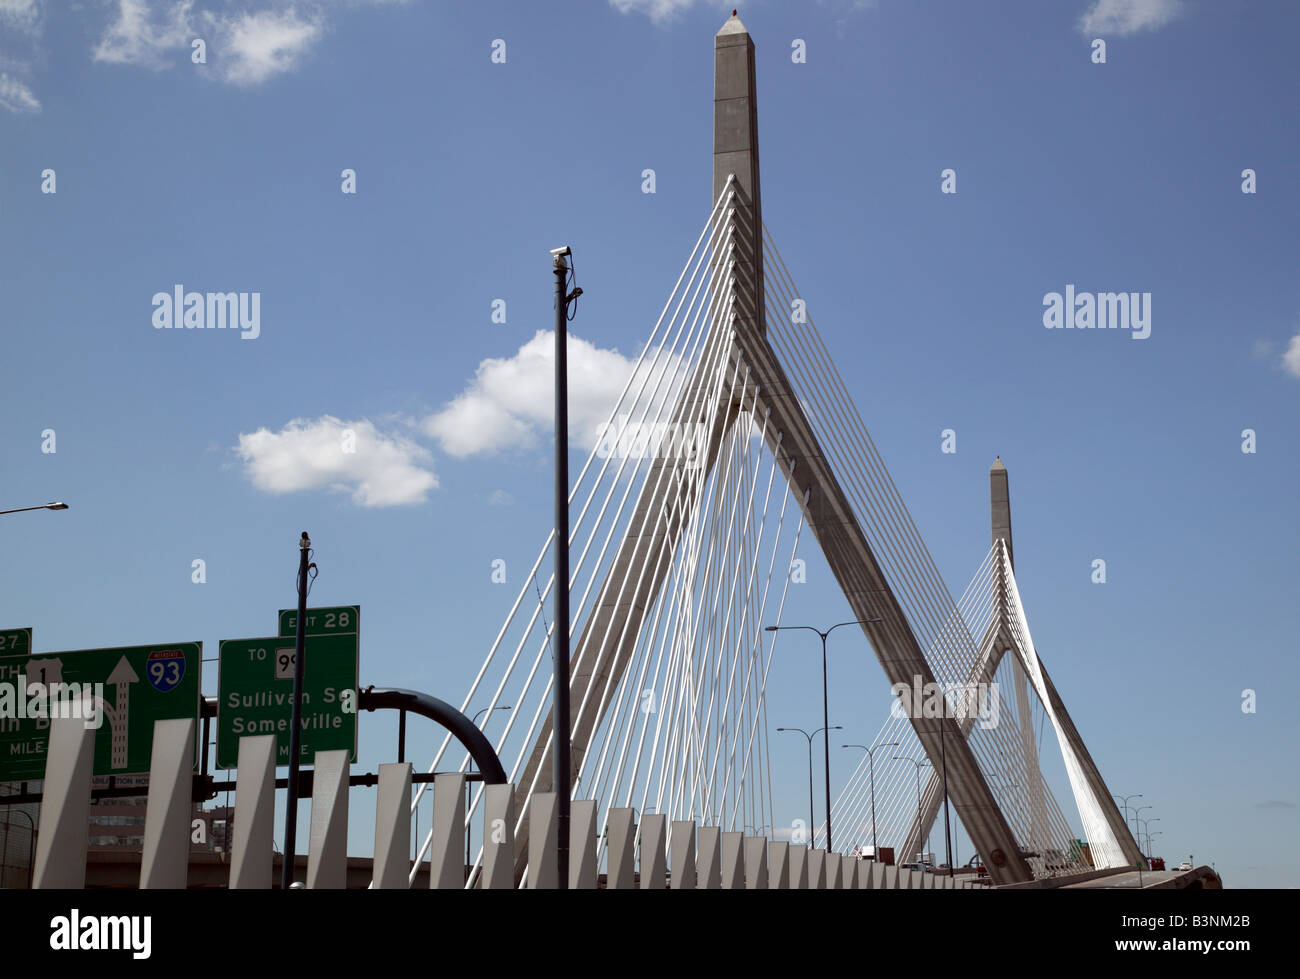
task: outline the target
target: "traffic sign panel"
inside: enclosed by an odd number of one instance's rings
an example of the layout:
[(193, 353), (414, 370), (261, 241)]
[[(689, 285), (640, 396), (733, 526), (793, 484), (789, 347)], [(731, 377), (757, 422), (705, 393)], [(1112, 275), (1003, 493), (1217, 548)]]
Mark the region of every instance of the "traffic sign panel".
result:
[[(340, 607), (325, 607), (306, 610), (306, 624), (305, 635), (321, 635), (359, 633), (359, 606), (344, 606)], [(284, 637), (296, 637), (297, 609), (282, 609), (278, 615), (279, 636)]]
[[(11, 656), (25, 656), (30, 653), (32, 637), (32, 627), (0, 630), (0, 662)], [(6, 679), (6, 675), (0, 672), (0, 680)]]
[[(179, 643), (30, 654), (30, 630), (26, 630), (26, 655), (11, 654), (8, 638), (4, 655), (0, 655), (0, 704), (8, 694), (22, 716), (0, 716), (0, 781), (43, 779), (48, 748), (50, 713), (59, 702), (66, 708), (87, 686), (102, 707), (102, 717), (88, 718), (86, 723), (97, 724), (93, 775), (120, 775), (148, 773), (156, 720), (199, 717), (202, 642)], [(17, 684), (19, 675), (25, 676), (24, 684)]]
[[(250, 735), (273, 734), (277, 737), (276, 765), (289, 765), (295, 645), (291, 637), (281, 636), (255, 639), (225, 640), (219, 644), (218, 703), (216, 767), (226, 769), (237, 767), (239, 738)], [(301, 761), (310, 764), (316, 751), (346, 749), (355, 762), (357, 745), (356, 705), (359, 662), (357, 633), (336, 633), (306, 637), (302, 718)]]

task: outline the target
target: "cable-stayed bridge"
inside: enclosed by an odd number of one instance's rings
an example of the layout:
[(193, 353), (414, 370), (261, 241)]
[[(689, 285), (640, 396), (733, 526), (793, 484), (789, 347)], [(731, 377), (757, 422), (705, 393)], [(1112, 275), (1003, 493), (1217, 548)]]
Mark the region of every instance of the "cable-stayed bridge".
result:
[[(715, 37), (713, 208), (571, 493), (571, 616), (565, 624), (547, 620), (557, 583), (547, 569), (555, 535), (545, 541), (461, 706), (512, 707), (491, 721), (492, 741), (513, 786), (509, 794), (479, 784), (470, 794), (467, 823), (508, 824), (513, 847), (510, 882), (532, 887), (555, 870), (535, 864), (555, 834), (550, 710), (554, 631), (569, 632), (574, 876), (608, 865), (611, 880), (624, 872), (634, 825), (676, 884), (683, 878), (671, 859), (691, 836), (691, 865), (706, 883), (705, 861), (720, 861), (723, 881), (759, 857), (790, 868), (803, 857), (746, 829), (774, 825), (766, 686), (779, 636), (763, 625), (781, 620), (799, 542), (815, 540), (893, 689), (918, 692), (886, 714), (872, 745), (899, 745), (876, 763), (871, 791), (866, 754), (834, 804), (835, 823), (816, 827), (808, 843), (823, 848), (837, 825), (855, 842), (874, 837), (906, 858), (923, 848), (942, 801), (943, 787), (995, 884), (1141, 864), (1142, 856), (1033, 645), (1014, 573), (1006, 470), (999, 461), (992, 470), (993, 542), (959, 600), (944, 583), (762, 218), (753, 42), (734, 13)], [(1052, 728), (1075, 798), (1063, 808), (1041, 775), (1042, 732)], [(472, 856), (468, 886), (499, 886), (504, 873), (489, 841)], [(449, 734), (429, 764), (429, 772), (471, 766)], [(449, 849), (435, 819), (416, 860)], [(1065, 813), (1077, 810), (1085, 848)]]
[[(378, 784), (373, 864), (363, 870), (374, 888), (407, 888), (424, 875), (437, 888), (596, 887), (602, 871), (609, 887), (689, 888), (969, 886), (972, 880), (906, 871), (848, 852), (871, 839), (910, 863), (924, 848), (946, 797), (995, 885), (1025, 885), (1145, 864), (1141, 853), (1036, 649), (1015, 573), (1007, 471), (999, 459), (990, 471), (991, 543), (960, 597), (954, 597), (936, 566), (762, 217), (753, 42), (734, 13), (715, 37), (713, 204), (615, 405), (570, 490), (568, 616), (556, 622), (555, 536), (547, 537), (459, 707), (406, 690), (357, 690), (357, 707), (402, 709), (398, 759), (374, 776), (351, 776), (348, 750), (317, 750), (308, 786), (312, 798), (307, 887), (347, 887), (348, 785)], [(802, 826), (803, 837), (777, 841), (768, 695), (773, 663), (797, 554), (818, 547), (845, 601), (875, 655), (896, 699), (821, 825)], [(33, 882), (36, 887), (84, 887), (94, 732), (75, 717), (52, 723)], [(156, 722), (139, 881), (142, 887), (185, 887), (198, 718), (174, 716)], [(267, 733), (239, 739), (230, 888), (271, 886), (277, 738)], [(559, 802), (553, 781), (553, 655), (564, 637), (569, 655), (570, 806), (567, 878), (561, 882)], [(435, 719), (449, 731), (419, 777), (403, 757), (406, 710)], [(1073, 799), (1058, 799), (1044, 777), (1042, 762), (1059, 748)], [(872, 723), (879, 707), (840, 691), (836, 700)], [(432, 825), (420, 825), (420, 802), (433, 784)], [(481, 732), (466, 714), (472, 704), (486, 720)], [(467, 833), (481, 826), (479, 847), (467, 849)], [(207, 698), (202, 717), (218, 716), (216, 698)]]

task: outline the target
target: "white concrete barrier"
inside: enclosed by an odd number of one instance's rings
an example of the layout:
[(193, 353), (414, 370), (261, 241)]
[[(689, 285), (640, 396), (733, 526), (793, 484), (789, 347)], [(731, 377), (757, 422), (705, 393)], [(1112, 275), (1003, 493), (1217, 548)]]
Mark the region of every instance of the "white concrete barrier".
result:
[(515, 788), (512, 783), (486, 785), (484, 795), (483, 840), (484, 853), (481, 886), (485, 889), (514, 889), (514, 798)]
[(769, 878), (769, 887), (773, 889), (790, 889), (790, 859), (791, 845), (786, 841), (773, 841), (768, 844)]
[(85, 885), (91, 782), (94, 760), (95, 729), (85, 727), (85, 718), (61, 717), (51, 720), (42, 802), (39, 819), (33, 875), (33, 888), (83, 889)]
[(387, 763), (380, 765), (377, 796), (372, 884), (375, 889), (405, 889), (409, 888), (412, 784), (413, 768), (410, 763)]
[(826, 851), (811, 848), (808, 853), (808, 889), (826, 889), (827, 884), (825, 862)]
[(273, 837), (275, 806), (275, 769), (276, 735), (245, 736), (239, 739), (235, 811), (232, 830), (231, 864), (229, 889), (268, 889), (272, 886), (273, 870)]
[(306, 886), (310, 889), (342, 889), (346, 887), (346, 871), (350, 751), (341, 749), (315, 753)]
[(597, 844), (600, 833), (597, 825), (598, 809), (597, 800), (573, 800), (570, 805), (569, 889), (596, 889), (598, 885)]
[(743, 840), (745, 885), (746, 889), (768, 889), (769, 885), (768, 850), (768, 840), (764, 837), (747, 837)]
[(722, 885), (721, 828), (705, 826), (698, 829), (697, 860), (697, 888), (702, 889), (720, 889)]
[(639, 867), (640, 889), (662, 890), (666, 885), (667, 855), (666, 851), (667, 839), (667, 815), (655, 813), (643, 815), (640, 826)]
[(790, 863), (790, 889), (809, 889), (809, 848), (804, 845), (791, 845), (789, 853)]
[(672, 821), (670, 846), (671, 852), (671, 889), (696, 889), (697, 883), (696, 854), (696, 824), (691, 820)]
[(558, 835), (557, 799), (555, 793), (534, 793), (530, 804), (528, 841), (529, 855), (527, 885), (528, 889), (556, 889), (558, 885), (558, 860), (556, 851)]
[(140, 880), (140, 889), (183, 889), (187, 886), (193, 795), (195, 718), (155, 720), (151, 757)]
[(465, 885), (465, 774), (457, 772), (436, 774), (434, 783), (430, 876), (430, 889), (463, 889)]
[(636, 840), (635, 811), (630, 808), (612, 808), (608, 811), (607, 860), (607, 889), (633, 889), (635, 885), (635, 852)]

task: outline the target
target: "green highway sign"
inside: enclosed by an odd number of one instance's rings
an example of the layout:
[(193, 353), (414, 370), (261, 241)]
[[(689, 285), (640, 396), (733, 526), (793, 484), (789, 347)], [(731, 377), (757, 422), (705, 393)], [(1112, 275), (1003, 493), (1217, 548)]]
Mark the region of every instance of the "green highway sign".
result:
[[(305, 634), (309, 636), (341, 634), (359, 634), (359, 606), (345, 606), (307, 609)], [(278, 634), (282, 637), (296, 637), (297, 609), (283, 609), (278, 613)]]
[[(219, 651), (216, 767), (223, 769), (237, 768), (239, 738), (250, 735), (273, 734), (277, 737), (277, 765), (289, 765), (295, 644), (292, 635), (255, 639), (223, 640)], [(334, 619), (335, 632), (306, 636), (302, 718), (301, 761), (310, 764), (317, 751), (347, 749), (356, 760), (357, 736), (356, 709), (359, 662), (358, 658), (357, 607), (345, 608), (354, 632), (337, 632), (338, 620)]]
[[(30, 653), (32, 640), (32, 627), (25, 628), (0, 630), (0, 664), (3, 664), (9, 657), (25, 657)], [(4, 670), (4, 666), (0, 665), (0, 681), (9, 679)]]
[[(149, 772), (155, 720), (199, 717), (200, 678), (202, 642), (178, 643), (31, 654), (31, 629), (13, 644), (14, 629), (0, 633), (5, 646), (0, 656), (0, 782), (43, 779), (48, 748), (50, 713), (58, 705), (67, 710), (79, 691), (86, 690), (100, 699), (103, 708), (100, 716), (86, 719), (91, 726), (99, 725), (95, 740), (93, 775), (143, 774)], [(27, 678), (21, 686), (16, 680), (20, 674)]]

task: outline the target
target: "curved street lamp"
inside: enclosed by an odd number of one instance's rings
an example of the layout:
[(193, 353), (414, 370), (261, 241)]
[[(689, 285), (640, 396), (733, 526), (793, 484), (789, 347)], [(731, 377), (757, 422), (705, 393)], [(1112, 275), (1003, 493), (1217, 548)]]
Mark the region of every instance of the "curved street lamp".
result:
[[(470, 818), (471, 791), (467, 786), (466, 793), (466, 870), (467, 880), (471, 870), (471, 848), (472, 826)], [(481, 709), (472, 717), (473, 726), (478, 727), (478, 718), (487, 713), (498, 710), (510, 711), (513, 705), (502, 705), (494, 707)], [(471, 755), (468, 771), (472, 772), (474, 768), (474, 763)]]
[(812, 741), (816, 734), (832, 729), (840, 730), (842, 726), (836, 726), (832, 728), (819, 728), (810, 734), (802, 728), (795, 728), (777, 727), (777, 732), (797, 732), (803, 734), (808, 739), (809, 761), (809, 801), (810, 807), (809, 812), (810, 816), (809, 823), (809, 845), (815, 845), (815, 826), (813, 814), (813, 778)]
[(845, 748), (861, 748), (867, 751), (869, 758), (871, 789), (872, 845), (873, 855), (873, 860), (879, 863), (879, 853), (877, 843), (875, 806), (874, 801), (874, 750), (883, 747), (892, 747), (899, 746), (898, 742), (893, 742), (869, 747), (859, 744), (846, 744), (841, 746)]
[[(917, 828), (919, 833), (921, 822), (921, 800), (920, 777), (920, 769), (926, 765), (931, 764), (928, 758), (919, 761), (908, 756), (893, 756), (894, 759), (899, 759), (909, 761), (915, 766), (916, 770), (917, 806)], [(929, 852), (928, 833), (924, 852)], [(918, 838), (918, 845), (922, 842)], [(908, 855), (910, 860), (912, 855)]]
[[(828, 714), (827, 665), (826, 640), (829, 634), (838, 628), (848, 625), (874, 623), (882, 622), (880, 618), (876, 617), (865, 620), (854, 620), (838, 623), (823, 631), (810, 626), (792, 626), (770, 625), (765, 627), (765, 631), (770, 632), (797, 630), (806, 630), (816, 632), (821, 637), (823, 657), (823, 723), (826, 728), (830, 730)], [(829, 763), (829, 742), (827, 737), (825, 745), (825, 784), (827, 819), (827, 832), (826, 849), (829, 853), (832, 849), (831, 828), (831, 793)]]
[(68, 505), (60, 501), (56, 501), (50, 503), (34, 506), (21, 507), (12, 509), (0, 510), (0, 515), (36, 510), (46, 509), (51, 510), (64, 510), (69, 509)]

